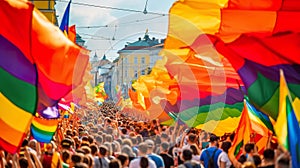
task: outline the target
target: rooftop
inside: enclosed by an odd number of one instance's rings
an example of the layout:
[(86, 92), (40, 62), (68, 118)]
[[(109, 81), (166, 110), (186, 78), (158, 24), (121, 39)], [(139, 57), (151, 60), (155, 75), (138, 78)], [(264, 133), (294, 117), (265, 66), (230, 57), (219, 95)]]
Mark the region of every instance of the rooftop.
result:
[(147, 30), (143, 38), (144, 39), (140, 38), (139, 37), (138, 41), (132, 42), (133, 43), (127, 42), (127, 44), (124, 48), (118, 51), (119, 52), (117, 53), (122, 52), (126, 50), (135, 50), (148, 49), (152, 47), (160, 44), (163, 43), (163, 40), (159, 41), (160, 40), (153, 37), (152, 39), (151, 39), (148, 34), (148, 30)]

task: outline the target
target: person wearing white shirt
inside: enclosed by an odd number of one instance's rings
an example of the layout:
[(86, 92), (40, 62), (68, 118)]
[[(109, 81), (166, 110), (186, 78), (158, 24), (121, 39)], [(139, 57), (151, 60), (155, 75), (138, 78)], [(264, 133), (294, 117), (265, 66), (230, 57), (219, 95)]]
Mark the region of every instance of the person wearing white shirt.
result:
[(232, 164), (228, 156), (228, 151), (231, 146), (231, 142), (225, 141), (221, 143), (223, 144), (222, 145), (221, 147), (222, 151), (218, 158), (218, 159), (217, 163), (220, 168), (230, 168), (230, 167)]

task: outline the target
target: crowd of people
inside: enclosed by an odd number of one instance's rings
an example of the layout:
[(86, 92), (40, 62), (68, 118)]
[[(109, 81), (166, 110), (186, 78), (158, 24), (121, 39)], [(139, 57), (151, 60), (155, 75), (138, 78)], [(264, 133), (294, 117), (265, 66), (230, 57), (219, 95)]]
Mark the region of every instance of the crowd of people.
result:
[[(289, 155), (279, 147), (273, 148), (268, 143), (262, 155), (258, 154), (254, 143), (249, 142), (244, 144), (242, 155), (237, 158), (229, 156), (228, 152), (232, 145), (234, 134), (226, 134), (220, 137), (202, 130), (193, 128), (188, 128), (183, 125), (176, 124), (172, 126), (161, 125), (159, 120), (155, 119), (148, 121), (141, 121), (131, 116), (124, 115), (113, 103), (104, 103), (98, 108), (78, 113), (67, 119), (62, 119), (59, 125), (58, 130), (51, 143), (46, 144), (42, 144), (29, 137), (25, 139), (19, 152), (15, 154), (10, 154), (0, 149), (1, 167), (10, 168), (65, 168), (69, 167), (82, 168), (173, 168), (207, 168), (218, 167), (223, 168), (238, 167), (253, 168), (257, 167), (264, 168), (288, 168), (291, 166)], [(59, 130), (62, 134), (61, 138), (58, 134)]]

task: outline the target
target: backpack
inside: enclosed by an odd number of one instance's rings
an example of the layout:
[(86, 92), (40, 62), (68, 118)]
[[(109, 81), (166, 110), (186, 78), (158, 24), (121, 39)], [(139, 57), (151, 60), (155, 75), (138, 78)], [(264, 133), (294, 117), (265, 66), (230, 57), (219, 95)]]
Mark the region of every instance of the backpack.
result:
[(208, 164), (208, 168), (214, 168), (218, 166), (215, 166), (214, 159), (215, 154), (218, 149), (215, 149), (213, 152), (212, 156), (210, 156), (208, 151), (206, 150), (205, 149), (206, 154), (209, 158)]

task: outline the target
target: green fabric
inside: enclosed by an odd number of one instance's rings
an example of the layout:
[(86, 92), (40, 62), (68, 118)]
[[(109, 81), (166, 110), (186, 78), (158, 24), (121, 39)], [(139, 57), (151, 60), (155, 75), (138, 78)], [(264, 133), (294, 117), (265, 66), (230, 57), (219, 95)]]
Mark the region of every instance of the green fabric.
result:
[(15, 77), (1, 68), (0, 69), (0, 74), (1, 78), (0, 87), (0, 92), (9, 100), (14, 104), (25, 111), (32, 113), (32, 114), (35, 113), (36, 106), (37, 100), (37, 88), (33, 85), (23, 81)]

